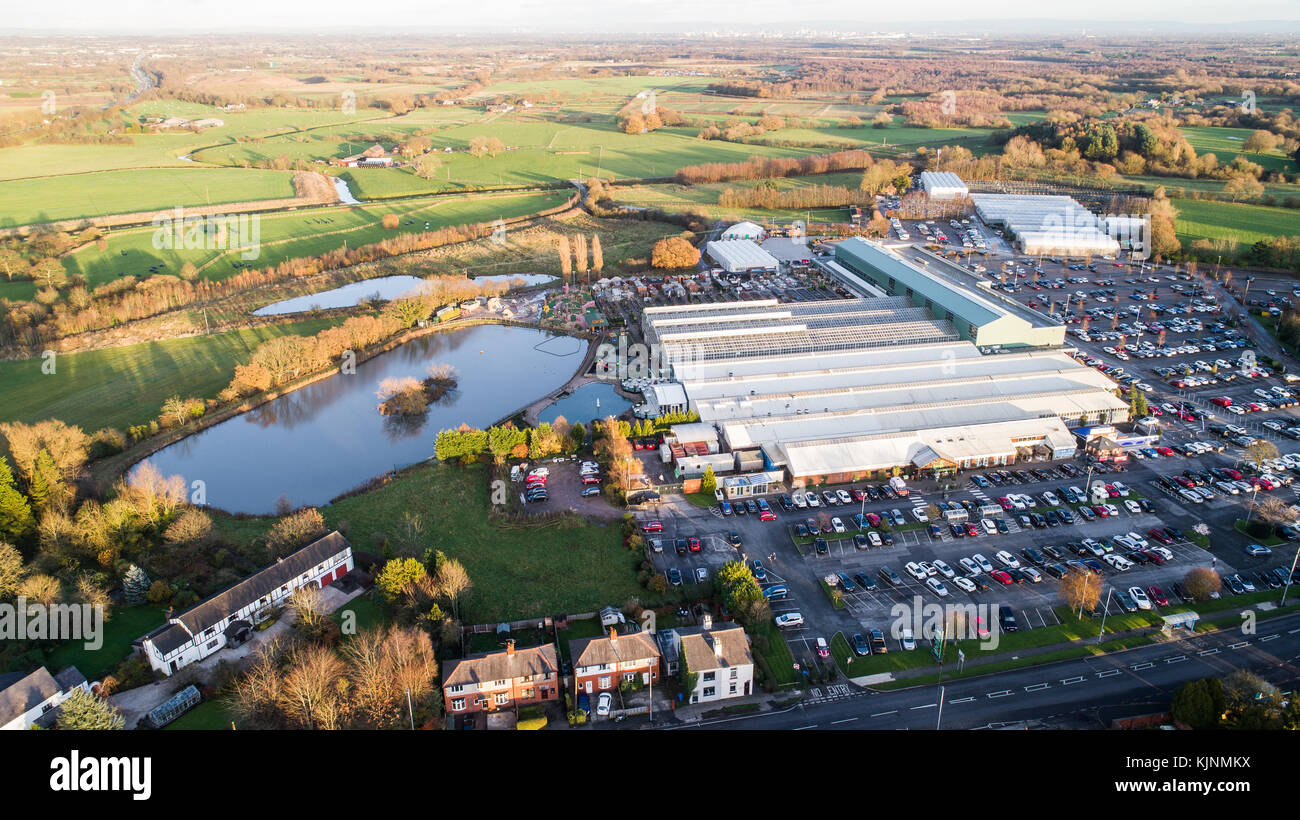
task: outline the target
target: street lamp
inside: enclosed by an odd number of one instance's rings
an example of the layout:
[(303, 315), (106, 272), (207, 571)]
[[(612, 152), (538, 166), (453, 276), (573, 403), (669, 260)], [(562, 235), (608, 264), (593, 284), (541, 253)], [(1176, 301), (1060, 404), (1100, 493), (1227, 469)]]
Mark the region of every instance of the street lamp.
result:
[(1104, 633), (1105, 623), (1114, 587), (1108, 588), (1106, 603), (1103, 612), (1103, 617), (1097, 641), (1100, 645)]

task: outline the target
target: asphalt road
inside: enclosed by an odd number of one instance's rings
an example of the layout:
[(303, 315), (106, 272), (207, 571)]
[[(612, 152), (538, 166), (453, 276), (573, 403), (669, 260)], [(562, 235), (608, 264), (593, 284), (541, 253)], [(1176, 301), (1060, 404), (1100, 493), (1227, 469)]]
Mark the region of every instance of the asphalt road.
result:
[(787, 710), (688, 724), (671, 724), (662, 729), (790, 730), (881, 729), (991, 729), (1024, 722), (1045, 728), (1091, 724), (1101, 729), (1096, 716), (1100, 709), (1121, 715), (1126, 704), (1139, 714), (1166, 708), (1177, 688), (1186, 681), (1247, 669), (1287, 691), (1300, 682), (1300, 613), (1258, 623), (1254, 636), (1231, 629), (1094, 658), (1059, 662), (945, 684), (941, 726), (936, 685), (883, 693), (856, 692), (847, 694), (820, 693)]

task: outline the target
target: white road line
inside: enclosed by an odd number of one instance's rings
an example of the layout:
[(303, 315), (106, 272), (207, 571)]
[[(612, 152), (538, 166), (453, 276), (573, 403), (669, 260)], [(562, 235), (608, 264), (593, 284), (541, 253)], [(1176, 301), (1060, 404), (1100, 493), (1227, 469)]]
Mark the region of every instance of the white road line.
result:
[(1096, 673), (1098, 678), (1104, 678), (1120, 674), (1118, 669), (1111, 669), (1109, 670), (1103, 670)]
[(1280, 637), (1280, 633), (1274, 633), (1274, 634), (1266, 636), (1259, 638), (1259, 642), (1266, 642)]
[(793, 731), (799, 731), (807, 729), (817, 728), (816, 724), (812, 725), (804, 726), (800, 727), (796, 727)]
[(911, 710), (919, 710), (931, 708), (935, 708), (936, 704), (932, 703), (918, 706), (911, 707)]
[(973, 697), (966, 697), (964, 698), (956, 699), (949, 701), (950, 705), (953, 704), (957, 704), (971, 702), (976, 699)]
[(836, 725), (855, 721), (859, 718), (856, 717), (847, 718), (833, 721), (831, 723), (832, 725)]
[(1061, 679), (1060, 683), (1063, 685), (1071, 685), (1083, 682), (1086, 679), (1082, 676), (1077, 676), (1071, 678), (1065, 679)]
[(987, 697), (991, 699), (994, 698), (998, 698), (1008, 696), (1014, 694), (1009, 690), (1003, 690), (1005, 691), (994, 693), (988, 693)]
[(898, 710), (891, 710), (893, 711), (872, 714), (871, 717), (879, 717), (891, 715), (896, 715)]
[(1233, 649), (1239, 649), (1245, 647), (1249, 645), (1249, 641), (1244, 641), (1231, 644), (1226, 648)]
[(1149, 662), (1138, 664), (1129, 667), (1133, 671), (1138, 671), (1148, 669), (1153, 667), (1155, 663)]
[(1198, 652), (1198, 656), (1203, 656), (1217, 654), (1221, 652), (1220, 648), (1214, 648), (1210, 649), (1204, 650)]
[(1024, 687), (1025, 691), (1028, 692), (1040, 691), (1049, 688), (1051, 684), (1044, 682)]
[(1170, 664), (1182, 662), (1186, 660), (1186, 656), (1181, 655), (1164, 659), (1166, 664)]
[(1295, 629), (1289, 630), (1287, 634), (1293, 634), (1300, 633), (1300, 628)]

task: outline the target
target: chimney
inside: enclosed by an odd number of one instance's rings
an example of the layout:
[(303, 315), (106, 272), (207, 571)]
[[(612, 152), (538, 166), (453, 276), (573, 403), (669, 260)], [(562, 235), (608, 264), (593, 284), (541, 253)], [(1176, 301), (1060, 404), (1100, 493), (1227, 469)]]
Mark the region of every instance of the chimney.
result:
[(609, 638), (612, 643), (616, 642), (618, 635), (617, 631), (615, 627), (611, 626), (609, 629)]
[(506, 640), (505, 649), (507, 656), (513, 656), (515, 653), (515, 642), (512, 638), (511, 640)]
[(724, 654), (721, 640), (716, 636), (710, 633), (708, 637), (711, 641), (716, 657), (720, 660), (722, 659)]
[(701, 628), (705, 631), (712, 630), (712, 616), (708, 613), (704, 613), (701, 618)]

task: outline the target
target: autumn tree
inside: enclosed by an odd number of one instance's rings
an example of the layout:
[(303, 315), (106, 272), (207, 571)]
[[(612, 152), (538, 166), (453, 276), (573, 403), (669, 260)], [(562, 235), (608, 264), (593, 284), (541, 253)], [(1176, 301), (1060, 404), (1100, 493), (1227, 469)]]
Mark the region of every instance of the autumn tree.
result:
[(598, 274), (602, 273), (604, 264), (603, 253), (600, 240), (599, 235), (593, 234), (591, 238), (591, 268)]
[(560, 235), (557, 240), (557, 246), (560, 262), (561, 273), (566, 279), (572, 274), (572, 258), (568, 238), (564, 235)]
[(582, 234), (577, 234), (574, 238), (574, 246), (573, 250), (575, 259), (575, 265), (577, 273), (584, 274), (588, 271), (588, 253), (586, 236)]
[(324, 519), (316, 508), (307, 508), (289, 514), (279, 519), (267, 535), (267, 545), (270, 550), (282, 554), (297, 548), (325, 534)]
[(695, 267), (700, 261), (700, 250), (683, 237), (671, 237), (658, 240), (652, 247), (651, 263), (654, 268), (661, 269), (679, 269)]
[(1277, 446), (1270, 441), (1262, 438), (1258, 438), (1243, 448), (1244, 459), (1253, 465), (1260, 470), (1264, 463), (1278, 458), (1280, 454)]
[(1063, 599), (1071, 609), (1077, 609), (1082, 617), (1082, 612), (1086, 609), (1090, 611), (1096, 608), (1100, 600), (1102, 585), (1101, 577), (1089, 571), (1072, 570), (1061, 579), (1061, 590)]
[(1208, 600), (1222, 588), (1222, 581), (1220, 576), (1215, 570), (1208, 567), (1195, 567), (1187, 572), (1183, 580), (1183, 585), (1187, 592), (1194, 600), (1201, 601)]

